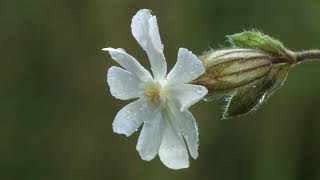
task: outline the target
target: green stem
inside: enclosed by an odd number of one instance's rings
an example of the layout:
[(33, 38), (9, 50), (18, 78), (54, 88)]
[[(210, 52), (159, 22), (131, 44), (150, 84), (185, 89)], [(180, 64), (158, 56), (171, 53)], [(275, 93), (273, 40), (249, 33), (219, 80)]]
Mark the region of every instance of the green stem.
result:
[(298, 62), (309, 61), (319, 60), (320, 62), (320, 50), (306, 50), (308, 51), (297, 52), (295, 53), (296, 59), (294, 59)]

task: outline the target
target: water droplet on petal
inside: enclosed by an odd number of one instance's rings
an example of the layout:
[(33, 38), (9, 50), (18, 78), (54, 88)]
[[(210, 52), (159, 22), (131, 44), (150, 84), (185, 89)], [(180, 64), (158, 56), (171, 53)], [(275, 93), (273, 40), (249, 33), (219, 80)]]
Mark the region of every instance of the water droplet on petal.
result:
[(201, 94), (202, 94), (203, 90), (201, 87), (197, 87), (196, 89), (196, 93)]
[(109, 76), (110, 81), (111, 80), (115, 80), (117, 78), (112, 74), (110, 75)]

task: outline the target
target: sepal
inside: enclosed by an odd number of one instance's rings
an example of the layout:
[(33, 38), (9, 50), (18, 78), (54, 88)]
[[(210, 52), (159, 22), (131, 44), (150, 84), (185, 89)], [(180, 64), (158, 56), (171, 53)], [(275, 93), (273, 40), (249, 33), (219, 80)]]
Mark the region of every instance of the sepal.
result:
[(236, 47), (243, 48), (254, 49), (259, 50), (263, 52), (272, 54), (273, 55), (283, 56), (288, 56), (288, 53), (286, 49), (283, 44), (279, 41), (273, 38), (258, 31), (245, 31), (244, 32), (231, 35), (227, 36), (228, 39), (231, 44)]

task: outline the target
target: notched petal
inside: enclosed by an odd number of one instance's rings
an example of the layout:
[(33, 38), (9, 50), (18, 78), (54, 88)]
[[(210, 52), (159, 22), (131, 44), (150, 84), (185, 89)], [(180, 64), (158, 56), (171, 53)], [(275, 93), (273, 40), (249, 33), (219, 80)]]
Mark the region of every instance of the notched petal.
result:
[(179, 105), (173, 102), (171, 104), (170, 102), (170, 107), (172, 115), (175, 121), (179, 131), (181, 132), (186, 143), (188, 147), (190, 155), (195, 159), (198, 157), (198, 151), (199, 141), (198, 134), (199, 136), (198, 127), (196, 121), (191, 112), (188, 110), (181, 112), (179, 108)]
[(163, 129), (163, 122), (160, 110), (157, 110), (159, 111), (153, 113), (152, 115), (148, 117), (148, 121), (145, 121), (141, 132), (138, 141), (136, 148), (138, 151), (142, 159), (148, 161), (152, 160), (157, 154), (158, 154), (162, 137)]
[(184, 48), (180, 48), (178, 54), (177, 62), (173, 68), (169, 73), (167, 77), (168, 80), (178, 83), (186, 83), (190, 82), (204, 73), (205, 71), (204, 67), (201, 61), (190, 51)]
[(114, 60), (118, 63), (124, 68), (128, 71), (135, 75), (141, 81), (147, 81), (151, 79), (152, 79), (152, 77), (150, 73), (133, 57), (120, 48), (116, 49), (112, 48), (104, 48), (103, 51), (108, 51), (113, 60)]
[(136, 98), (140, 96), (143, 90), (139, 87), (140, 81), (132, 73), (125, 70), (121, 68), (114, 66), (110, 68), (109, 68), (107, 76), (107, 81), (110, 88), (110, 91), (113, 96), (119, 99), (124, 100), (128, 100), (134, 98)]
[(133, 102), (127, 105), (118, 112), (113, 123), (113, 130), (115, 133), (122, 134), (126, 134), (124, 135), (129, 136), (131, 135), (140, 127), (144, 120), (148, 120), (147, 119), (150, 115), (150, 110), (146, 103), (143, 99), (139, 99), (139, 100)]
[(135, 38), (140, 45), (146, 52), (148, 56), (154, 76), (157, 78), (164, 78), (167, 72), (167, 66), (163, 52), (163, 45), (160, 37), (159, 30), (156, 17), (151, 15), (151, 11), (146, 9), (145, 9), (138, 11), (136, 15), (133, 17), (131, 25), (132, 33)]
[(161, 160), (164, 164), (166, 166), (169, 168), (173, 169), (177, 169), (188, 168), (189, 166), (189, 157), (185, 144), (183, 140), (180, 132), (177, 132), (173, 126), (167, 121), (165, 124), (165, 127), (163, 136), (162, 141), (160, 146), (159, 155)]
[(202, 99), (208, 92), (208, 91), (204, 86), (187, 84), (178, 84), (180, 85), (173, 86), (169, 88), (170, 96), (170, 98), (175, 99), (179, 102), (181, 111), (184, 111), (194, 104)]

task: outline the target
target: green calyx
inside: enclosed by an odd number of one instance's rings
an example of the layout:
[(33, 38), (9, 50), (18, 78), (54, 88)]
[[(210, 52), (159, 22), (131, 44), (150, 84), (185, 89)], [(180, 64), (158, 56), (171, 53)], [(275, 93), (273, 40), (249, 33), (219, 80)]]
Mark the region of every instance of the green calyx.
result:
[(204, 86), (208, 89), (208, 93), (204, 100), (208, 101), (222, 97), (226, 97), (227, 104), (223, 115), (223, 119), (228, 119), (250, 113), (257, 109), (267, 99), (283, 85), (285, 81), (290, 68), (303, 62), (320, 60), (320, 50), (310, 50), (298, 52), (294, 52), (288, 49), (279, 41), (256, 30), (251, 30), (227, 36), (229, 42), (232, 47), (216, 50), (210, 50), (199, 57), (205, 68), (205, 73), (190, 83)]
[(239, 116), (248, 114), (248, 113), (252, 112), (260, 107), (262, 103), (283, 85), (287, 76), (290, 65), (284, 64), (280, 65), (276, 65), (269, 74), (269, 75), (257, 83), (253, 86), (245, 88), (235, 91), (232, 95), (228, 97), (228, 102), (225, 110), (223, 114), (223, 119), (228, 119)]
[(269, 54), (272, 59), (277, 59), (272, 61), (272, 67), (270, 72), (267, 76), (262, 79), (257, 83), (251, 86), (240, 89), (236, 91), (228, 97), (228, 102), (225, 111), (223, 115), (223, 119), (229, 119), (238, 116), (244, 115), (254, 111), (269, 97), (277, 90), (281, 87), (286, 79), (289, 70), (295, 60), (293, 53), (289, 50), (279, 41), (273, 38), (258, 31), (246, 31), (244, 32), (228, 36), (227, 37), (229, 41), (234, 47), (241, 48), (245, 48), (258, 50), (264, 53)]
[(293, 59), (291, 51), (287, 50), (283, 44), (280, 41), (273, 38), (258, 31), (254, 30), (250, 31), (246, 31), (239, 33), (227, 36), (229, 42), (235, 47), (253, 49), (259, 50), (265, 53), (267, 53), (273, 56), (281, 57), (285, 57), (288, 58), (288, 61), (293, 61)]
[(298, 60), (295, 53), (285, 48), (285, 46), (279, 41), (258, 31), (247, 31), (227, 36), (228, 40), (232, 46), (232, 47), (224, 49), (210, 51), (199, 57), (202, 61), (207, 72), (195, 80), (191, 83), (207, 87), (208, 91), (207, 99), (214, 99), (217, 97), (226, 97), (227, 103), (225, 110), (223, 114), (223, 119), (228, 119), (250, 113), (259, 108), (262, 103), (282, 86), (286, 79), (289, 70)]

